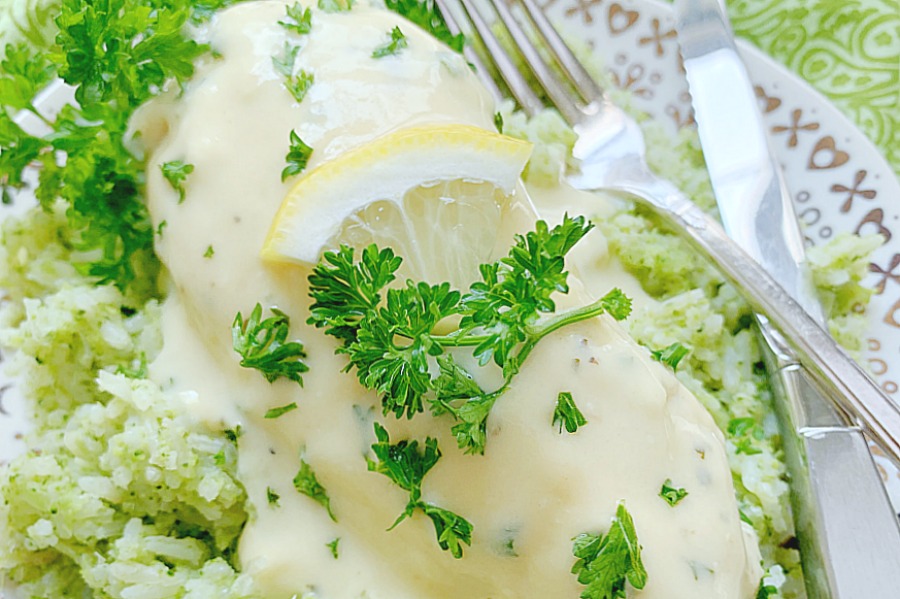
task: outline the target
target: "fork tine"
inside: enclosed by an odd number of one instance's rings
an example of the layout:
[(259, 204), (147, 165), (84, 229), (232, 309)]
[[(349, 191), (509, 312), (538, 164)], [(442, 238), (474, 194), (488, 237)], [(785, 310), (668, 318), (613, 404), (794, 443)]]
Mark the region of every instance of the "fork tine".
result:
[(520, 24), (512, 14), (505, 0), (490, 0), (496, 11), (518, 47), (528, 66), (543, 87), (553, 103), (565, 119), (572, 125), (579, 123), (585, 116), (573, 101), (570, 93), (543, 59)]
[[(488, 90), (493, 98), (496, 104), (499, 104), (505, 97), (485, 64), (471, 45), (467, 43), (464, 45), (463, 52), (466, 59), (474, 68), (476, 74)], [(460, 26), (445, 0), (435, 0), (438, 9), (452, 35), (466, 34)]]
[(520, 0), (531, 20), (542, 34), (550, 52), (587, 104), (604, 98), (604, 91), (575, 56), (534, 0)]
[[(460, 0), (461, 5), (471, 21), (477, 34), (484, 44), (489, 55), (514, 96), (523, 110), (530, 116), (537, 114), (544, 107), (542, 102), (534, 92), (493, 33), (490, 27), (470, 0)], [(487, 70), (484, 75), (488, 76)]]

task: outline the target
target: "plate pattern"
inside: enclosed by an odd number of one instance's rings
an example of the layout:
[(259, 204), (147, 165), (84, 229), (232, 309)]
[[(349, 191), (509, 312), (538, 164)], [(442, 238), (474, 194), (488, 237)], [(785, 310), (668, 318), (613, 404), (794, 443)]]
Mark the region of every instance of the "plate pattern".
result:
[[(739, 48), (748, 67), (776, 156), (782, 165), (809, 246), (826, 241), (841, 232), (880, 233), (886, 242), (873, 256), (866, 283), (876, 291), (869, 308), (870, 320), (863, 360), (884, 391), (896, 400), (900, 400), (900, 207), (900, 182), (872, 142), (823, 96), (749, 44), (739, 41)], [(543, 5), (567, 31), (586, 40), (589, 47), (603, 58), (613, 84), (630, 92), (636, 106), (662, 122), (672, 133), (694, 124), (670, 6), (651, 0), (544, 0)], [(900, 510), (900, 472), (894, 463), (873, 447), (875, 461), (895, 508)]]

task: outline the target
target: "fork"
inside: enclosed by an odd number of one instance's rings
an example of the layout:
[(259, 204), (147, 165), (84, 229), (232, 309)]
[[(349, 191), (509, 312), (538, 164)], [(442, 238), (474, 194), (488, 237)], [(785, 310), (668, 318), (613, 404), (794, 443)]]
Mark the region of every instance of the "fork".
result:
[[(830, 399), (896, 460), (900, 462), (900, 410), (844, 351), (807, 311), (725, 233), (720, 224), (685, 197), (673, 184), (652, 174), (646, 163), (643, 134), (633, 119), (612, 102), (566, 45), (534, 0), (518, 0), (532, 25), (532, 32), (569, 82), (564, 84), (545, 60), (505, 0), (489, 0), (547, 98), (578, 136), (571, 153), (580, 165), (566, 176), (567, 182), (576, 189), (622, 193), (649, 207), (695, 248), (708, 257), (730, 281), (754, 310), (764, 314), (793, 349)], [(546, 107), (493, 32), (491, 26), (471, 0), (458, 0), (472, 27), (482, 41), (488, 56), (522, 109), (531, 117)], [(495, 98), (501, 95), (479, 55), (468, 45), (465, 54)], [(434, 0), (452, 33), (466, 33), (458, 20), (446, 0)]]

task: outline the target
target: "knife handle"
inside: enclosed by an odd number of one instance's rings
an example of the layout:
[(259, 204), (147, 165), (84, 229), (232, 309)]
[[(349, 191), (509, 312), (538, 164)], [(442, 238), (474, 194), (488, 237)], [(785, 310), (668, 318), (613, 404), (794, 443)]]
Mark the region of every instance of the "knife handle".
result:
[(765, 315), (795, 352), (799, 360), (819, 385), (825, 397), (849, 416), (853, 424), (863, 428), (876, 443), (894, 460), (900, 463), (900, 408), (882, 392), (878, 386), (836, 343), (833, 339), (765, 270), (725, 233), (720, 224), (701, 210), (670, 183), (657, 179), (649, 191), (646, 180), (636, 179), (634, 184), (626, 178), (616, 183), (615, 189), (630, 194), (652, 208), (694, 247), (711, 259), (725, 277), (734, 284), (739, 292), (755, 311)]
[(869, 599), (894, 597), (900, 586), (900, 526), (872, 460), (867, 441), (859, 428), (846, 426), (845, 417), (833, 408), (810, 375), (792, 356), (789, 348), (782, 345), (765, 320), (761, 318), (760, 327), (769, 377), (780, 415), (786, 460), (792, 476), (791, 495), (809, 599)]

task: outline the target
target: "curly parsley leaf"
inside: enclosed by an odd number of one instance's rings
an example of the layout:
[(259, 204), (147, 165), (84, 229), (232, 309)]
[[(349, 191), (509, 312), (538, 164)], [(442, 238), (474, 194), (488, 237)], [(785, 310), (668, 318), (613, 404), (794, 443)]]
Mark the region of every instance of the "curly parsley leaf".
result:
[(465, 44), (465, 37), (461, 34), (454, 35), (448, 28), (433, 0), (386, 0), (385, 5), (388, 9), (398, 13), (419, 26), (447, 45), (456, 52), (461, 53)]
[(372, 54), (372, 58), (382, 58), (384, 57), (398, 54), (401, 50), (407, 48), (408, 44), (407, 39), (398, 26), (395, 26), (390, 33), (390, 41), (374, 50)]
[(330, 499), (326, 490), (319, 482), (314, 472), (310, 466), (305, 460), (301, 460), (301, 467), (293, 481), (294, 486), (297, 491), (315, 501), (325, 508), (332, 521), (338, 522), (331, 508)]
[(463, 544), (471, 546), (473, 527), (469, 521), (455, 513), (432, 504), (422, 503), (420, 507), (425, 515), (431, 520), (434, 526), (438, 543), (441, 548), (450, 552), (453, 557), (459, 559), (463, 554)]
[(272, 382), (283, 377), (302, 385), (302, 373), (308, 372), (308, 367), (303, 361), (306, 355), (303, 345), (298, 341), (286, 342), (289, 331), (289, 317), (278, 309), (272, 308), (273, 316), (263, 320), (261, 304), (257, 304), (246, 321), (241, 313), (237, 314), (232, 325), (233, 349), (242, 357), (241, 366), (259, 370), (268, 381)]
[(160, 167), (164, 178), (167, 180), (174, 190), (178, 192), (179, 197), (178, 204), (182, 203), (185, 198), (185, 190), (183, 184), (188, 175), (192, 173), (194, 169), (193, 165), (180, 160), (176, 160), (163, 163)]
[(479, 329), (483, 331), (483, 341), (475, 347), (474, 354), (482, 365), (492, 360), (509, 376), (517, 371), (525, 356), (513, 351), (531, 335), (529, 327), (536, 322), (540, 314), (554, 312), (556, 307), (551, 297), (555, 292), (568, 293), (565, 254), (594, 226), (581, 217), (571, 218), (567, 216), (560, 225), (550, 229), (545, 221), (538, 221), (535, 230), (518, 236), (508, 255), (495, 263), (482, 265), (480, 269), (482, 280), (473, 283), (467, 296), (462, 300), (464, 315), (460, 323), (460, 329)]
[(325, 329), (326, 333), (346, 343), (355, 341), (361, 321), (366, 315), (375, 310), (382, 300), (381, 291), (396, 278), (395, 274), (403, 260), (396, 256), (390, 248), (380, 250), (371, 244), (361, 252), (360, 260), (356, 262), (353, 248), (342, 246), (338, 252), (327, 252), (309, 277), (310, 294), (314, 301), (310, 309), (311, 314), (307, 323)]
[[(338, 352), (346, 354), (362, 385), (381, 394), (383, 413), (409, 418), (429, 407), (433, 414), (451, 414), (456, 421), (451, 429), (460, 447), (468, 453), (485, 452), (487, 419), (494, 403), (502, 395), (535, 345), (546, 335), (570, 324), (606, 313), (618, 319), (628, 316), (631, 301), (617, 288), (590, 305), (557, 314), (551, 295), (568, 291), (565, 254), (593, 227), (582, 218), (565, 217), (561, 224), (551, 229), (541, 220), (529, 234), (518, 237), (508, 256), (494, 263), (480, 266), (482, 280), (474, 283), (466, 294), (453, 289), (447, 283), (437, 284), (409, 281), (402, 288), (389, 287), (402, 260), (390, 250), (380, 250), (373, 245), (364, 249), (358, 262), (353, 249), (343, 245), (338, 252), (327, 252), (309, 278), (312, 303), (310, 322), (343, 342)], [(482, 367), (492, 361), (503, 369), (504, 382), (498, 389), (483, 390), (475, 383), (473, 376), (447, 353), (453, 347), (470, 347)]]
[[(357, 376), (363, 385), (382, 394), (384, 413), (392, 412), (398, 418), (405, 416), (410, 418), (423, 410), (426, 393), (433, 388), (429, 357), (440, 355), (444, 349), (434, 341), (433, 332), (438, 323), (457, 312), (461, 295), (446, 283), (435, 285), (408, 282), (405, 288), (387, 290), (385, 306), (371, 312), (361, 321), (356, 340), (346, 348), (346, 352), (357, 369)], [(398, 338), (409, 342), (397, 342)]]
[(558, 426), (560, 435), (564, 427), (568, 433), (575, 433), (579, 427), (587, 424), (587, 420), (576, 405), (570, 392), (559, 392), (553, 415), (552, 426)]
[(676, 342), (663, 349), (651, 351), (651, 356), (662, 363), (668, 365), (674, 372), (682, 359), (688, 355), (689, 351), (685, 346), (680, 343)]
[(313, 150), (313, 149), (305, 143), (293, 129), (290, 133), (290, 141), (289, 150), (286, 156), (287, 165), (282, 171), (281, 178), (284, 182), (288, 177), (296, 175), (305, 169)]
[(638, 541), (632, 518), (622, 502), (620, 502), (610, 528), (607, 534), (583, 533), (574, 538), (573, 553), (577, 560), (572, 569), (572, 573), (576, 575), (579, 583), (586, 586), (580, 597), (584, 599), (614, 599), (626, 597), (626, 583), (639, 590), (646, 586), (647, 574), (640, 557), (641, 547)]
[(688, 492), (683, 488), (678, 488), (674, 487), (671, 479), (666, 479), (661, 488), (659, 495), (662, 498), (672, 507), (676, 506), (679, 502), (687, 496)]
[(427, 438), (420, 452), (418, 440), (403, 440), (391, 445), (389, 434), (383, 426), (376, 422), (374, 426), (376, 441), (371, 447), (376, 459), (366, 456), (368, 471), (382, 473), (398, 486), (409, 493), (409, 500), (406, 507), (388, 530), (392, 529), (419, 510), (433, 522), (439, 547), (448, 551), (456, 558), (462, 557), (463, 551), (462, 544), (471, 545), (473, 526), (461, 516), (438, 506), (425, 502), (421, 498), (421, 489), (424, 478), (441, 457), (436, 438)]

